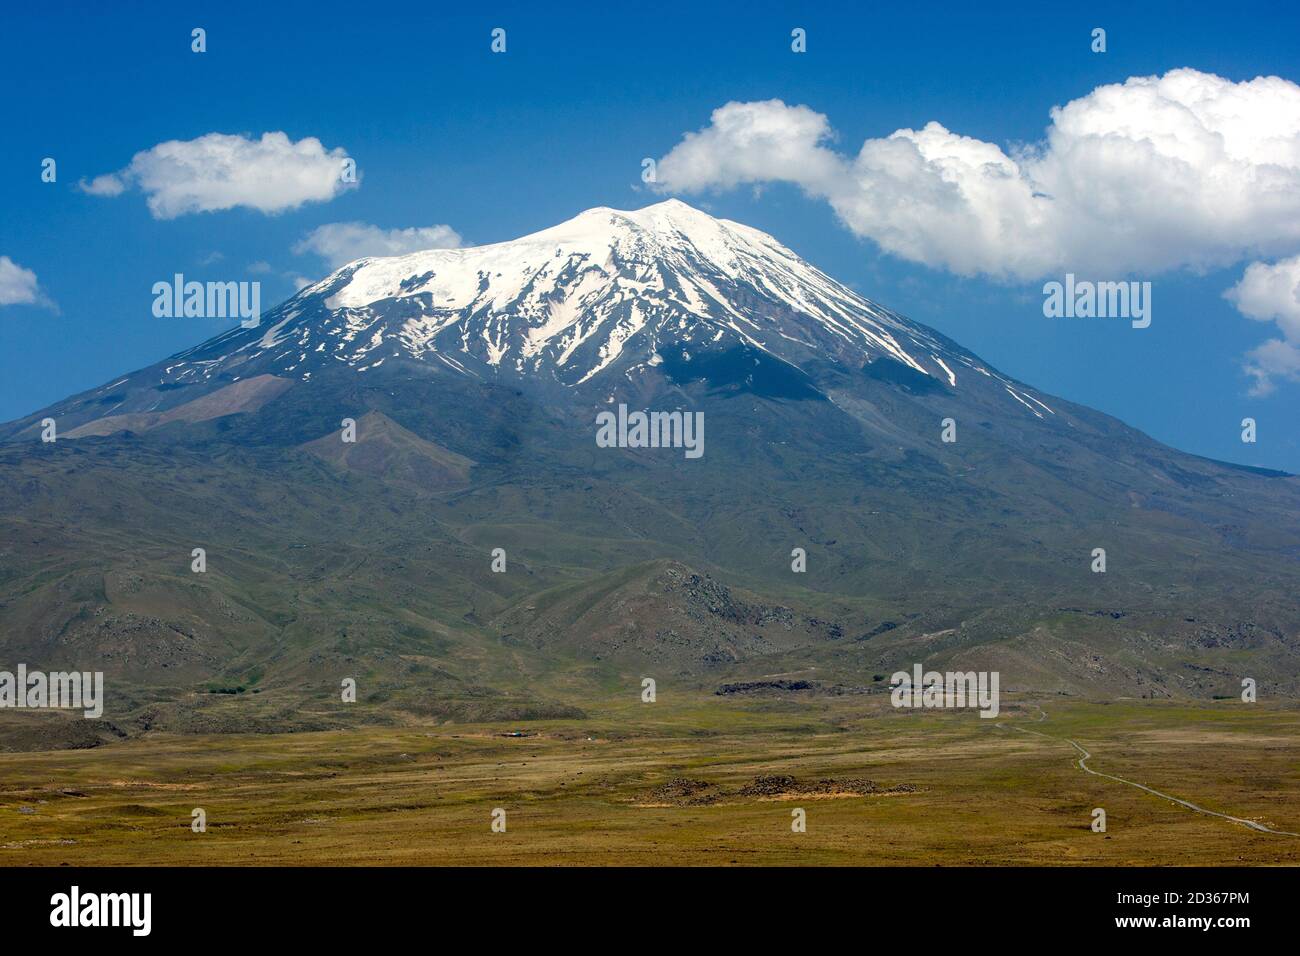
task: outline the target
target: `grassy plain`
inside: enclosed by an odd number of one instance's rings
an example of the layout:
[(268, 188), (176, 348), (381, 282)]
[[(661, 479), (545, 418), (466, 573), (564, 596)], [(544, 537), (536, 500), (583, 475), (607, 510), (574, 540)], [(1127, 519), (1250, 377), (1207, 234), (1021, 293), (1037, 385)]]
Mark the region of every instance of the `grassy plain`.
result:
[[(793, 701), (770, 698), (729, 699), (704, 694), (643, 705), (635, 696), (590, 707), (585, 718), (528, 723), (525, 737), (502, 736), (516, 727), (496, 724), (425, 724), (286, 734), (198, 735), (152, 734), (92, 749), (0, 754), (0, 865), (214, 864), (599, 865), (731, 864), (932, 865), (1219, 865), (1300, 864), (1300, 837), (1259, 833), (1079, 770), (1068, 736), (1092, 752), (1092, 768), (1139, 782), (1211, 809), (1300, 833), (1300, 709), (1293, 705), (1191, 704), (1146, 701), (1086, 702), (1065, 697), (1006, 700), (996, 721), (968, 712), (897, 712), (883, 694)], [(207, 833), (191, 832), (191, 810), (201, 806), (207, 813)], [(806, 810), (807, 832), (791, 832), (792, 809)], [(1107, 812), (1107, 833), (1089, 829), (1095, 807)], [(491, 832), (491, 813), (506, 810), (506, 833)], [(1013, 731), (1013, 724), (1051, 735), (1045, 738)]]

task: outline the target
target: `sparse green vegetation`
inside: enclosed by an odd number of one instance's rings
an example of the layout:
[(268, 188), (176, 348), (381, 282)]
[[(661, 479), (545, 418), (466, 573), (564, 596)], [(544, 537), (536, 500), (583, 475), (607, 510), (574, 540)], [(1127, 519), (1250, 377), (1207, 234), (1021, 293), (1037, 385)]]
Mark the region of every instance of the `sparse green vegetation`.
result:
[[(0, 863), (195, 864), (874, 864), (905, 865), (1300, 864), (1300, 839), (1258, 833), (1078, 771), (1073, 750), (1054, 735), (1085, 741), (1097, 768), (1284, 829), (1300, 831), (1300, 712), (1293, 708), (1129, 701), (1106, 704), (1043, 698), (1005, 702), (1001, 728), (970, 713), (899, 713), (878, 696), (820, 699), (793, 709), (692, 697), (648, 705), (611, 700), (580, 720), (539, 720), (521, 737), (503, 736), (509, 724), (427, 724), (298, 734), (203, 736), (161, 734), (97, 749), (0, 755)], [(508, 812), (508, 833), (491, 834), (488, 814), (498, 805)], [(790, 807), (807, 809), (807, 833), (790, 833)], [(193, 807), (208, 811), (208, 833), (189, 830)], [(1090, 831), (1091, 810), (1107, 809), (1108, 833)], [(1052, 739), (1014, 733), (1011, 723), (1050, 733)]]

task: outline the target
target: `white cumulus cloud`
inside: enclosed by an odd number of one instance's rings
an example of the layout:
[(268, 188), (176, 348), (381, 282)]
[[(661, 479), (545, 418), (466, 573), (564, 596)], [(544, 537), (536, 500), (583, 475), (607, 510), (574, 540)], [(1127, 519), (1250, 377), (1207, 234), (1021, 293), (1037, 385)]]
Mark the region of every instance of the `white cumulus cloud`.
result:
[(80, 189), (90, 195), (105, 197), (115, 197), (121, 195), (127, 188), (121, 176), (111, 173), (98, 175), (88, 182), (83, 180), (78, 184)]
[(39, 288), (36, 273), (19, 265), (6, 255), (0, 255), (0, 306), (29, 304), (36, 305), (53, 305)]
[(1244, 369), (1255, 380), (1251, 393), (1261, 395), (1274, 391), (1276, 378), (1300, 382), (1300, 254), (1271, 264), (1260, 262), (1250, 264), (1237, 284), (1225, 292), (1225, 297), (1231, 301), (1242, 314), (1257, 321), (1276, 322), (1282, 336), (1267, 341), (1247, 354)]
[(463, 244), (460, 235), (448, 225), (439, 225), (386, 230), (374, 225), (362, 222), (342, 222), (326, 224), (316, 228), (294, 246), (294, 253), (313, 252), (327, 261), (331, 267), (336, 268), (360, 258), (371, 256), (395, 256), (429, 249), (456, 248)]
[(1003, 281), (1028, 280), (1066, 271), (1109, 275), (1228, 265), (1244, 258), (1290, 254), (1300, 248), (1300, 86), (1276, 76), (1235, 82), (1191, 68), (1105, 86), (1052, 111), (1044, 139), (1015, 149), (961, 135), (936, 122), (865, 141), (855, 156), (836, 150), (828, 118), (805, 106), (790, 106), (778, 100), (726, 104), (713, 112), (709, 126), (688, 135), (656, 165), (659, 189), (687, 192), (786, 181), (829, 203), (845, 226), (896, 256), (963, 275), (984, 275)]
[(185, 214), (243, 207), (274, 214), (309, 203), (329, 200), (357, 184), (343, 177), (344, 162), (350, 157), (343, 148), (326, 149), (318, 139), (309, 136), (294, 143), (285, 132), (265, 132), (260, 139), (212, 132), (189, 141), (166, 141), (136, 154), (125, 169), (80, 182), (80, 189), (92, 195), (114, 197), (134, 186), (145, 193), (151, 214), (158, 219), (171, 219)]

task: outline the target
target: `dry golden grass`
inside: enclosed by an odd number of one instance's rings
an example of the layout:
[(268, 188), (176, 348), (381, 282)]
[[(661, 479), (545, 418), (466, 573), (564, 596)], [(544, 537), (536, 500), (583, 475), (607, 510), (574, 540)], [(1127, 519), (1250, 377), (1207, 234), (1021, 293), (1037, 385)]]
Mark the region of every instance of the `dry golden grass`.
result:
[[(1041, 702), (1050, 716), (1037, 722), (1037, 703), (1009, 706), (997, 722), (966, 713), (897, 713), (880, 699), (853, 698), (796, 707), (697, 700), (671, 705), (610, 706), (583, 721), (542, 723), (531, 738), (502, 738), (503, 727), (438, 726), (270, 736), (156, 736), (92, 750), (0, 755), (0, 865), (183, 864), (559, 864), (915, 864), (1185, 864), (1300, 864), (1300, 838), (1258, 833), (1078, 770), (1068, 736), (1094, 753), (1090, 765), (1223, 812), (1300, 832), (1300, 711), (1266, 705)], [(858, 796), (779, 793), (765, 797), (725, 795), (710, 804), (684, 805), (654, 799), (651, 791), (675, 777), (706, 781), (725, 793), (775, 773), (804, 780), (870, 778), (883, 787), (910, 784), (915, 792)], [(1090, 831), (1092, 808), (1107, 810), (1108, 833)], [(206, 809), (208, 832), (191, 833), (191, 809)], [(807, 810), (807, 833), (791, 833), (792, 808)], [(491, 833), (491, 811), (507, 810), (507, 832)], [(1048, 738), (1016, 733), (1013, 724), (1043, 732)]]

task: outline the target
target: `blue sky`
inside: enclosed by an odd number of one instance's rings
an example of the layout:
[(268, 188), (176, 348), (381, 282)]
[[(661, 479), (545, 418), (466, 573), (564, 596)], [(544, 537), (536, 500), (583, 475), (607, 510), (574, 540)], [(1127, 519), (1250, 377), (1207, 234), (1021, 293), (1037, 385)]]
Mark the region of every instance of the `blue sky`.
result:
[[(295, 277), (318, 278), (330, 270), (320, 255), (293, 248), (317, 226), (354, 220), (387, 229), (447, 225), (471, 244), (514, 238), (598, 205), (633, 208), (662, 198), (641, 183), (641, 160), (664, 157), (723, 104), (778, 99), (825, 115), (836, 134), (829, 147), (851, 158), (865, 141), (929, 123), (1005, 148), (1042, 141), (1051, 109), (1113, 83), (1188, 67), (1238, 83), (1264, 74), (1300, 83), (1300, 13), (1286, 4), (1172, 4), (1004, 5), (710, 4), (590, 5), (485, 4), (467, 13), (426, 4), (317, 4), (134, 4), (96, 10), (58, 5), (8, 11), (0, 45), (0, 79), (6, 92), (5, 149), (0, 154), (0, 254), (37, 277), (41, 299), (0, 305), (0, 419), (11, 419), (179, 351), (224, 329), (222, 320), (154, 318), (150, 287), (179, 271), (196, 280), (260, 279), (265, 307), (293, 294)], [(1214, 264), (1133, 272), (1154, 282), (1153, 323), (1139, 332), (1124, 322), (1051, 320), (1042, 315), (1042, 277), (961, 275), (941, 262), (908, 260), (844, 224), (830, 204), (775, 176), (762, 183), (690, 189), (682, 197), (707, 211), (763, 229), (859, 292), (946, 333), (1005, 372), (1050, 393), (1109, 412), (1176, 447), (1211, 457), (1300, 471), (1300, 384), (1283, 376), (1268, 394), (1252, 394), (1242, 357), (1279, 333), (1276, 324), (1247, 319), (1223, 296), (1250, 263), (1300, 253), (1280, 239), (1268, 249)], [(362, 182), (330, 199), (271, 214), (247, 206), (155, 219), (138, 188), (115, 197), (89, 195), (76, 184), (127, 167), (134, 155), (169, 140), (271, 131), (316, 139), (356, 159)], [(1259, 421), (1259, 443), (1242, 444), (1239, 422), (1248, 415)], [(791, 53), (790, 30), (806, 28), (808, 53)], [(490, 52), (492, 28), (507, 29), (507, 53)], [(193, 27), (207, 30), (207, 53), (190, 52)], [(1090, 51), (1090, 30), (1107, 29), (1107, 52)], [(44, 157), (57, 160), (57, 182), (40, 181)]]

